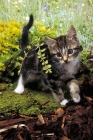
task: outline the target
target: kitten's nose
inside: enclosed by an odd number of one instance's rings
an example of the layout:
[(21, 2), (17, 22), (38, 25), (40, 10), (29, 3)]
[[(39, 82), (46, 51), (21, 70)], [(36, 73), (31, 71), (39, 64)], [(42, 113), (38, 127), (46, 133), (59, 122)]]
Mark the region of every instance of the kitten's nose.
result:
[(67, 63), (67, 60), (64, 60), (65, 63)]
[(63, 58), (63, 59), (66, 64), (68, 60), (68, 58), (65, 54)]

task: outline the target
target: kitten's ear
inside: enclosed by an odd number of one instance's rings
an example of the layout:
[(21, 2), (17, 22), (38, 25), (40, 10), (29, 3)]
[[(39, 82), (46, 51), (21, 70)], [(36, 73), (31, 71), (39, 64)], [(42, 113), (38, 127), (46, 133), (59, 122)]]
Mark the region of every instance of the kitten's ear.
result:
[(49, 46), (47, 47), (52, 47), (56, 44), (56, 40), (53, 39), (49, 37), (45, 36), (45, 43)]
[(45, 43), (46, 43), (51, 54), (53, 54), (54, 53), (55, 55), (57, 47), (56, 46), (57, 43), (56, 40), (46, 36), (45, 39)]
[(71, 40), (75, 41), (79, 40), (77, 38), (76, 28), (75, 30), (74, 26), (71, 26), (68, 32), (67, 37), (67, 38)]

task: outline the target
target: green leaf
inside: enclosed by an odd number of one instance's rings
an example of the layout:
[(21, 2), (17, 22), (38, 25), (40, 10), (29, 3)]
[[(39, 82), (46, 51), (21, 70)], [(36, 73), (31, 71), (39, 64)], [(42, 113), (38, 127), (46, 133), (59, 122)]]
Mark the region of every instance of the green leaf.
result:
[(48, 65), (48, 68), (51, 68), (51, 65)]
[(46, 59), (45, 64), (48, 64), (48, 60), (47, 61)]
[(37, 55), (38, 53), (38, 56), (41, 56), (41, 51), (38, 51)]
[(41, 52), (45, 52), (46, 49), (44, 48), (45, 49), (41, 49)]
[(14, 76), (14, 72), (12, 72), (8, 74), (11, 76)]

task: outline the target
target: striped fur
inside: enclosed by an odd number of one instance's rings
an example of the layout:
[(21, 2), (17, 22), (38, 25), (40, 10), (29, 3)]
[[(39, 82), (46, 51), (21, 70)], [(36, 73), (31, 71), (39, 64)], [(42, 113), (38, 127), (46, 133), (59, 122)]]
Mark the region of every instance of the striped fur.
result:
[[(70, 94), (74, 102), (76, 102), (76, 103), (80, 101), (80, 94), (79, 96), (80, 91), (78, 82), (75, 78), (75, 76), (78, 72), (80, 68), (80, 66), (79, 55), (82, 50), (82, 46), (80, 46), (79, 40), (78, 40), (76, 31), (74, 27), (72, 25), (67, 34), (67, 35), (62, 36), (62, 35), (54, 39), (53, 38), (45, 37), (44, 45), (40, 47), (42, 48), (46, 48), (46, 50), (45, 55), (48, 60), (49, 64), (51, 64), (52, 68), (52, 72), (53, 73), (45, 75), (47, 74), (43, 71), (42, 65), (37, 55), (37, 51), (35, 47), (32, 47), (27, 56), (24, 60), (21, 71), (17, 87), (16, 86), (15, 92), (20, 94), (24, 92), (24, 87), (27, 83), (35, 81), (38, 83), (42, 90), (51, 90), (56, 101), (62, 103), (60, 104), (64, 105), (69, 101), (64, 98), (63, 90), (62, 92), (62, 87), (63, 83), (66, 83), (67, 87), (69, 88)], [(33, 17), (31, 14), (28, 24), (23, 28), (22, 39), (21, 47), (23, 51), (25, 50), (27, 45), (28, 45), (28, 34), (29, 30), (33, 23)]]

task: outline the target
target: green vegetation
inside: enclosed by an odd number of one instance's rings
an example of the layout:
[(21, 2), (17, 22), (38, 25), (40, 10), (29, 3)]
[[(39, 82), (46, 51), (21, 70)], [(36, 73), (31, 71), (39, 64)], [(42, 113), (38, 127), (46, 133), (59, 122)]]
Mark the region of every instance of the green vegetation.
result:
[[(1, 31), (0, 38), (0, 55), (0, 77), (3, 82), (11, 82), (11, 77), (15, 76), (13, 75), (18, 75), (18, 74), (20, 70), (21, 65), (23, 58), (19, 55), (21, 51), (20, 47), (19, 49), (19, 45), (21, 34), (21, 28), (23, 27), (22, 23), (19, 23), (15, 21), (3, 22), (2, 20), (0, 23), (0, 33)], [(42, 50), (41, 51), (39, 42), (43, 40), (44, 40), (44, 36), (56, 37), (56, 33), (55, 33), (54, 29), (50, 29), (45, 27), (39, 22), (38, 22), (34, 24), (33, 29), (33, 33), (31, 34), (29, 34), (29, 40), (30, 44), (35, 45), (39, 48), (38, 55), (39, 58), (41, 58), (41, 61), (44, 67), (44, 71), (45, 69), (47, 73), (48, 72), (50, 71), (50, 66), (46, 60), (46, 62), (44, 61), (45, 57), (44, 52), (46, 50)], [(29, 46), (28, 47), (29, 49)]]
[(11, 82), (9, 78), (7, 77), (9, 76), (13, 76), (14, 74), (15, 69), (19, 68), (20, 64), (20, 63), (17, 61), (22, 59), (19, 57), (18, 56), (18, 55), (20, 51), (18, 43), (19, 45), (20, 34), (21, 36), (21, 29), (20, 31), (21, 24), (17, 22), (13, 21), (7, 22), (8, 23), (1, 21), (0, 24), (0, 34), (1, 32), (0, 37), (0, 79), (2, 79), (2, 81), (7, 82)]
[[(58, 36), (62, 34), (66, 34), (71, 25), (74, 25), (77, 31), (78, 37), (82, 46), (84, 51), (82, 53), (80, 58), (89, 69), (89, 65), (86, 58), (89, 53), (90, 47), (91, 46), (93, 46), (93, 1), (91, 0), (58, 0), (39, 0), (41, 1), (35, 0), (0, 0), (0, 76), (1, 82), (8, 83), (11, 85), (13, 79), (19, 74), (21, 62), (24, 60), (19, 56), (21, 49), (20, 51), (19, 45), (21, 34), (22, 28), (28, 21), (29, 15), (32, 14), (34, 15), (34, 24), (30, 31), (29, 37), (29, 41), (31, 45), (35, 45), (40, 46), (40, 41), (44, 40), (44, 37), (47, 36), (54, 37)], [(36, 112), (40, 113), (43, 110), (38, 110), (37, 104), (39, 101), (42, 102), (41, 99), (45, 97), (45, 100), (47, 100), (47, 97), (43, 95), (40, 96), (41, 93), (35, 94), (34, 97), (35, 98), (39, 100), (33, 103), (32, 99), (33, 93), (31, 92), (29, 97), (26, 97), (26, 93), (23, 95), (17, 95), (13, 93), (13, 89), (5, 91), (4, 92), (3, 90), (0, 98), (0, 112), (6, 112), (6, 110), (16, 109), (17, 107), (21, 113), (25, 114), (25, 110), (27, 115), (28, 114), (33, 114)], [(40, 58), (45, 71), (47, 72), (51, 72), (51, 67), (52, 66), (48, 65), (48, 61), (43, 61), (45, 60), (44, 53), (45, 50), (40, 50), (39, 48), (38, 57)], [(27, 111), (27, 106), (29, 106), (25, 104), (30, 102), (30, 99), (36, 109), (34, 113), (31, 109), (30, 107)], [(51, 102), (51, 107), (49, 107), (49, 111), (52, 108), (54, 108), (54, 102), (52, 107), (52, 103)], [(24, 106), (24, 109), (21, 107)], [(47, 109), (45, 108), (43, 111)]]
[(31, 91), (30, 89), (30, 91), (26, 89), (24, 94), (22, 95), (16, 94), (13, 92), (13, 88), (9, 87), (9, 85), (4, 85), (4, 84), (0, 86), (0, 88), (3, 88), (3, 90), (5, 86), (7, 90), (0, 92), (0, 113), (9, 113), (7, 114), (14, 112), (12, 111), (16, 111), (20, 113), (20, 114), (31, 115), (36, 115), (41, 113), (54, 112), (56, 108), (57, 109), (60, 106), (59, 103), (57, 103), (54, 101), (52, 96), (51, 93), (48, 93), (36, 91)]

